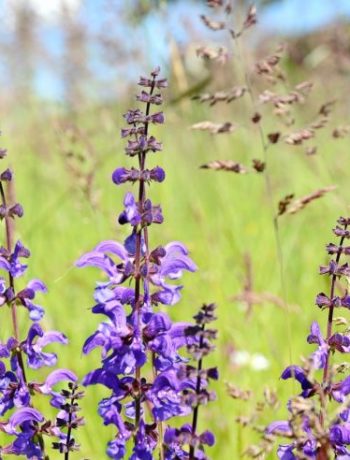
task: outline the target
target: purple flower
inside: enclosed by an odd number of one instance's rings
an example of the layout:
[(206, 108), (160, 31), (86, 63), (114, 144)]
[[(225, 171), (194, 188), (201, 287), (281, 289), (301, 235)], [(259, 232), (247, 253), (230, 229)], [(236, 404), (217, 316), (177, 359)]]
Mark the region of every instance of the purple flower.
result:
[(23, 265), (19, 260), (20, 257), (29, 258), (30, 254), (29, 250), (24, 247), (20, 241), (17, 241), (14, 250), (12, 254), (8, 254), (8, 252), (5, 248), (0, 249), (0, 267), (9, 273), (15, 278), (19, 277), (23, 274), (27, 267), (27, 265)]
[(140, 135), (144, 135), (145, 133), (145, 127), (143, 126), (139, 126), (137, 127), (125, 128), (121, 129), (121, 137), (124, 138), (130, 136)]
[(119, 185), (128, 181), (131, 180), (131, 171), (124, 168), (118, 168), (113, 172), (112, 177), (113, 182), (117, 185)]
[(125, 209), (119, 216), (118, 220), (120, 224), (124, 224), (129, 223), (133, 226), (137, 226), (141, 221), (141, 214), (138, 206), (132, 193), (128, 192), (125, 196), (124, 201), (124, 205)]
[[(350, 268), (348, 263), (341, 263), (341, 255), (350, 255), (349, 247), (343, 245), (345, 238), (349, 238), (350, 219), (340, 218), (334, 233), (341, 238), (339, 244), (330, 243), (326, 248), (328, 253), (335, 256), (335, 260), (331, 260), (328, 265), (320, 267), (320, 274), (330, 274), (330, 294), (321, 293), (316, 296), (316, 304), (321, 308), (328, 308), (327, 338), (323, 338), (317, 321), (312, 323), (310, 333), (307, 338), (308, 343), (318, 345), (317, 350), (310, 356), (304, 369), (294, 365), (288, 367), (282, 374), (283, 379), (294, 378), (301, 384), (302, 392), (300, 396), (307, 399), (317, 394), (317, 398), (313, 403), (312, 408), (307, 404), (303, 405), (299, 399), (289, 401), (290, 420), (272, 423), (267, 429), (266, 433), (284, 436), (291, 440), (289, 445), (279, 445), (278, 458), (286, 460), (298, 458), (302, 455), (311, 459), (327, 456), (331, 447), (337, 459), (345, 459), (350, 458), (350, 452), (346, 446), (350, 444), (350, 412), (346, 405), (350, 392), (350, 375), (337, 382), (335, 380), (335, 374), (342, 372), (342, 366), (332, 366), (331, 359), (334, 353), (350, 353), (350, 339), (347, 328), (344, 333), (334, 332), (333, 325), (334, 309), (344, 307), (349, 309), (350, 303), (348, 294), (337, 295), (337, 284), (340, 278), (350, 276)], [(330, 398), (344, 405), (335, 417), (328, 412), (328, 405), (326, 401)], [(323, 369), (321, 380), (316, 381), (317, 373), (312, 372), (317, 369)], [(318, 426), (322, 427), (322, 432), (321, 438)]]
[(189, 388), (193, 388), (193, 383), (184, 378), (180, 378), (176, 370), (171, 368), (170, 370), (163, 372), (157, 376), (151, 388), (147, 394), (147, 398), (153, 405), (152, 412), (156, 421), (164, 421), (172, 417), (182, 415), (187, 415), (192, 411), (183, 401), (181, 394), (182, 391)]
[(339, 265), (336, 261), (332, 260), (331, 260), (328, 266), (320, 266), (320, 274), (328, 274), (332, 276), (350, 276), (350, 268), (348, 264), (349, 263), (342, 264), (344, 265)]
[(57, 355), (54, 353), (43, 352), (42, 349), (51, 343), (58, 342), (58, 343), (67, 344), (68, 342), (67, 338), (62, 333), (55, 331), (44, 332), (39, 324), (33, 324), (30, 329), (26, 340), (21, 345), (22, 349), (27, 356), (27, 363), (30, 368), (37, 369), (46, 366), (54, 366), (57, 361)]
[(187, 345), (192, 341), (186, 333), (186, 331), (190, 324), (188, 323), (178, 323), (172, 324), (169, 317), (165, 313), (159, 312), (160, 313), (153, 314), (143, 330), (143, 337), (146, 342), (149, 349), (157, 355), (154, 364), (157, 370), (165, 370), (169, 368), (174, 364), (182, 360), (178, 353), (178, 349)]
[(157, 105), (161, 105), (163, 103), (162, 96), (161, 94), (151, 95), (145, 91), (141, 91), (141, 94), (137, 96), (136, 97), (137, 100), (144, 103), (148, 103)]
[(23, 217), (24, 213), (23, 207), (18, 203), (16, 203), (8, 208), (7, 212), (9, 216), (9, 217), (13, 218), (16, 216), (20, 218)]
[[(101, 269), (108, 275), (112, 283), (119, 284), (126, 279), (124, 273), (126, 267), (131, 267), (132, 263), (129, 260), (129, 256), (128, 252), (123, 245), (115, 241), (107, 240), (96, 246), (94, 250), (83, 255), (76, 263), (79, 268), (89, 266), (93, 266)], [(111, 258), (105, 253), (111, 253), (118, 256), (125, 264), (122, 266), (117, 266)]]
[(12, 415), (7, 423), (1, 424), (3, 431), (8, 434), (12, 434), (17, 435), (18, 433), (16, 429), (24, 423), (31, 421), (37, 422), (41, 422), (45, 419), (40, 412), (35, 409), (31, 408), (23, 408), (18, 410)]
[(313, 322), (311, 326), (310, 333), (307, 338), (307, 342), (311, 344), (315, 343), (319, 345), (318, 349), (311, 356), (313, 366), (317, 369), (323, 369), (326, 363), (329, 347), (323, 338), (321, 334), (319, 326), (317, 322)]
[(343, 380), (339, 382), (333, 384), (331, 390), (331, 394), (332, 396), (336, 401), (341, 403), (345, 401), (346, 397), (350, 394), (350, 375)]
[(344, 424), (339, 424), (333, 425), (330, 429), (330, 440), (332, 444), (337, 445), (350, 444), (350, 423), (342, 423)]
[[(158, 141), (155, 137), (151, 136), (147, 138), (142, 135), (136, 140), (129, 140), (127, 145), (125, 148), (125, 153), (130, 156), (134, 156), (140, 153), (146, 153), (150, 151), (157, 152), (162, 150), (162, 143)], [(161, 120), (161, 115), (158, 114), (158, 119)], [(160, 123), (162, 121), (157, 121)]]
[(151, 170), (145, 169), (146, 170), (141, 170), (133, 168), (129, 170), (125, 168), (118, 168), (113, 172), (112, 177), (113, 182), (117, 185), (119, 185), (129, 181), (133, 183), (137, 181), (143, 180), (145, 182), (150, 183), (152, 180), (156, 182), (160, 182), (164, 181), (165, 177), (165, 172), (161, 167), (157, 166)]
[(167, 86), (167, 81), (165, 78), (153, 80), (146, 77), (140, 77), (139, 83), (137, 83), (141, 86), (150, 87), (162, 88), (166, 88)]
[(139, 428), (136, 434), (136, 440), (132, 454), (129, 460), (153, 460), (153, 456), (152, 454), (155, 449), (157, 445), (156, 437), (157, 437), (154, 427), (146, 426), (142, 419), (140, 423)]
[[(180, 365), (186, 360), (179, 354), (182, 347), (195, 347), (199, 342), (199, 335), (189, 333), (190, 323), (173, 323), (165, 312), (154, 312), (154, 307), (160, 303), (173, 306), (179, 299), (182, 286), (170, 283), (180, 278), (184, 270), (192, 272), (197, 268), (189, 256), (186, 247), (177, 241), (152, 249), (149, 245), (149, 226), (163, 223), (162, 207), (153, 204), (147, 193), (149, 183), (165, 181), (165, 171), (160, 167), (146, 168), (147, 153), (160, 151), (163, 145), (149, 133), (152, 124), (162, 124), (165, 118), (162, 111), (151, 113), (152, 104), (158, 105), (162, 104), (162, 96), (155, 90), (166, 86), (166, 80), (158, 77), (159, 69), (155, 69), (149, 78), (141, 78), (140, 85), (150, 89), (142, 91), (136, 99), (147, 105), (145, 110), (135, 109), (129, 110), (124, 117), (129, 126), (121, 131), (122, 137), (130, 137), (125, 148), (126, 154), (132, 157), (137, 156), (138, 167), (129, 169), (120, 166), (113, 171), (112, 181), (118, 185), (128, 182), (135, 183), (138, 189), (134, 194), (128, 192), (124, 199), (124, 208), (118, 218), (119, 224), (131, 224), (132, 231), (122, 244), (112, 241), (104, 241), (77, 261), (77, 267), (93, 266), (102, 270), (107, 276), (107, 280), (97, 283), (94, 295), (96, 303), (92, 309), (93, 314), (103, 314), (106, 318), (83, 344), (83, 351), (86, 355), (96, 348), (101, 349), (101, 363), (98, 369), (92, 371), (82, 380), (85, 386), (101, 384), (110, 390), (111, 394), (99, 403), (99, 413), (105, 425), (114, 424), (117, 430), (115, 438), (108, 443), (107, 453), (110, 458), (121, 459), (130, 451), (132, 460), (152, 460), (157, 441), (158, 433), (156, 422), (167, 420), (174, 416), (189, 414), (192, 409), (185, 395), (191, 393), (193, 401), (213, 399), (206, 389), (209, 378), (216, 378), (218, 373), (213, 370), (198, 371), (200, 391), (196, 392), (197, 374), (195, 369), (188, 375), (186, 366)], [(214, 444), (214, 437), (209, 431), (201, 434), (191, 433), (198, 447), (195, 458), (205, 458), (202, 446)], [(147, 362), (154, 376), (153, 380), (149, 379), (143, 369)], [(151, 409), (153, 419), (147, 425), (145, 405)], [(203, 355), (211, 350), (207, 336), (203, 342), (207, 348)], [(126, 442), (133, 440), (133, 446), (126, 449)], [(120, 286), (128, 281), (128, 286)]]
[(33, 303), (32, 301), (35, 297), (36, 292), (41, 292), (46, 293), (47, 291), (45, 284), (41, 281), (36, 279), (29, 282), (26, 288), (21, 291), (17, 293), (17, 298), (25, 308), (27, 308), (29, 312), (29, 316), (32, 321), (40, 321), (44, 315), (44, 309), (39, 305)]
[(61, 406), (64, 401), (64, 397), (59, 393), (54, 391), (53, 388), (55, 385), (63, 381), (75, 382), (78, 380), (76, 376), (72, 371), (65, 369), (57, 369), (50, 373), (46, 379), (44, 384), (36, 386), (39, 392), (43, 394), (50, 395), (51, 397), (50, 404), (54, 407), (61, 408)]
[(302, 390), (301, 396), (305, 397), (305, 398), (309, 397), (314, 394), (315, 389), (313, 384), (309, 380), (307, 376), (305, 371), (300, 367), (295, 365), (291, 365), (285, 369), (281, 376), (281, 378), (285, 380), (291, 378), (293, 378), (298, 381), (301, 385)]
[(291, 426), (289, 421), (274, 421), (265, 430), (267, 434), (270, 434), (283, 433), (289, 436), (292, 432)]
[(7, 169), (1, 173), (0, 176), (0, 180), (3, 181), (11, 181), (13, 175), (10, 169)]
[[(1, 452), (5, 454), (20, 455), (24, 455), (29, 459), (36, 458), (43, 459), (42, 449), (38, 441), (34, 437), (37, 431), (36, 424), (43, 421), (44, 417), (36, 410), (28, 407), (20, 409), (11, 416), (7, 424), (0, 425), (0, 428), (8, 434), (15, 436), (16, 438), (11, 444), (1, 449)], [(21, 431), (17, 431), (17, 427), (21, 427)]]
[(294, 444), (290, 444), (288, 445), (280, 445), (277, 451), (278, 458), (281, 460), (297, 460), (297, 458), (293, 453), (294, 448), (295, 448)]

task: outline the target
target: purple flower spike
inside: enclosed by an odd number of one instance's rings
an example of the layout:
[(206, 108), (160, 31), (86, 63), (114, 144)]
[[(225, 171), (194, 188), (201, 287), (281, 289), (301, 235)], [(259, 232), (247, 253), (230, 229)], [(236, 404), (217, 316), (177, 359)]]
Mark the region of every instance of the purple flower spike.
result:
[[(82, 256), (76, 263), (77, 267), (94, 266), (101, 269), (108, 278), (98, 282), (94, 294), (95, 304), (92, 309), (93, 314), (104, 315), (104, 320), (86, 340), (83, 346), (83, 353), (88, 354), (99, 347), (101, 354), (101, 364), (85, 376), (83, 382), (85, 386), (102, 385), (110, 390), (110, 395), (100, 402), (98, 411), (105, 425), (113, 424), (116, 428), (115, 438), (107, 444), (107, 455), (113, 459), (123, 459), (128, 451), (132, 460), (152, 460), (157, 445), (164, 451), (158, 455), (163, 458), (205, 459), (204, 445), (211, 446), (214, 442), (214, 435), (206, 431), (201, 434), (196, 433), (196, 423), (189, 425), (166, 446), (159, 437), (160, 433), (156, 422), (187, 414), (195, 409), (197, 421), (198, 405), (214, 399), (214, 394), (207, 389), (209, 380), (218, 378), (217, 368), (201, 369), (202, 361), (198, 369), (185, 364), (192, 349), (201, 359), (213, 349), (209, 339), (215, 337), (215, 331), (208, 330), (201, 338), (205, 324), (173, 323), (165, 312), (153, 311), (158, 304), (173, 305), (179, 301), (182, 286), (169, 284), (169, 280), (178, 280), (184, 271), (194, 272), (197, 268), (191, 259), (185, 246), (176, 241), (153, 249), (149, 246), (151, 225), (163, 223), (162, 208), (148, 197), (148, 189), (152, 182), (162, 183), (165, 179), (165, 172), (159, 165), (147, 170), (146, 164), (149, 153), (162, 151), (162, 143), (149, 133), (153, 124), (164, 124), (164, 115), (162, 111), (153, 112), (153, 106), (162, 104), (162, 96), (158, 90), (166, 86), (166, 80), (159, 77), (159, 69), (155, 69), (148, 78), (141, 77), (139, 84), (144, 87), (136, 99), (147, 106), (143, 110), (137, 109), (128, 110), (124, 117), (128, 127), (121, 130), (121, 137), (128, 138), (125, 150), (127, 155), (136, 159), (137, 165), (131, 168), (117, 167), (112, 174), (112, 181), (117, 185), (125, 184), (137, 186), (137, 192), (126, 192), (124, 199), (124, 208), (117, 218), (120, 225), (129, 224), (133, 228), (122, 244), (111, 241), (103, 242), (92, 251)], [(179, 436), (186, 436), (187, 450), (178, 444)], [(147, 424), (149, 411), (147, 407), (152, 408), (151, 420)], [(190, 452), (192, 445), (197, 447), (194, 457)], [(187, 358), (181, 356), (181, 349), (186, 349)], [(145, 377), (153, 373), (155, 377), (151, 379)]]
[[(332, 364), (333, 354), (350, 352), (350, 337), (347, 324), (343, 332), (334, 331), (335, 308), (350, 308), (350, 297), (347, 292), (348, 281), (341, 287), (343, 277), (348, 278), (350, 274), (350, 265), (341, 261), (342, 256), (350, 256), (350, 247), (344, 245), (345, 241), (350, 238), (350, 219), (341, 217), (337, 222), (339, 224), (334, 230), (335, 235), (341, 239), (337, 244), (331, 243), (326, 246), (326, 251), (335, 258), (326, 265), (320, 267), (320, 274), (328, 274), (330, 281), (329, 293), (319, 293), (316, 298), (316, 305), (323, 309), (328, 309), (327, 318), (326, 337), (322, 336), (320, 328), (317, 322), (313, 322), (307, 339), (308, 343), (317, 345), (317, 349), (304, 361), (304, 368), (295, 365), (289, 366), (282, 374), (283, 379), (293, 378), (301, 384), (302, 392), (297, 398), (291, 398), (288, 403), (288, 408), (290, 415), (289, 420), (275, 422), (269, 425), (265, 434), (284, 437), (290, 440), (289, 444), (281, 444), (277, 450), (278, 458), (285, 460), (304, 458), (316, 459), (323, 458), (334, 458), (345, 460), (350, 458), (350, 451), (347, 447), (350, 443), (350, 412), (348, 406), (350, 391), (350, 376), (342, 376), (347, 368), (346, 364)], [(310, 398), (315, 396), (314, 400), (304, 403), (301, 398)], [(337, 410), (334, 406), (334, 401), (342, 405)], [(342, 321), (338, 320), (337, 327), (341, 327)], [(329, 404), (328, 399), (333, 399), (333, 405)], [(336, 374), (341, 374), (342, 379), (338, 379)], [(322, 373), (316, 370), (323, 369)]]
[[(52, 386), (63, 380), (76, 381), (76, 376), (68, 370), (56, 370), (49, 375), (44, 384), (38, 383), (35, 378), (31, 381), (33, 372), (28, 372), (28, 368), (35, 369), (56, 364), (57, 358), (55, 353), (43, 351), (47, 345), (54, 343), (67, 344), (67, 339), (62, 333), (55, 331), (44, 331), (38, 323), (44, 314), (44, 308), (34, 302), (36, 295), (47, 291), (45, 284), (37, 279), (30, 280), (25, 287), (17, 288), (22, 283), (19, 279), (25, 272), (28, 266), (22, 262), (22, 258), (30, 258), (30, 251), (18, 240), (13, 247), (14, 236), (10, 218), (14, 219), (23, 216), (24, 212), (21, 204), (12, 202), (12, 196), (7, 196), (3, 181), (13, 181), (12, 171), (7, 169), (0, 174), (0, 219), (4, 219), (6, 247), (0, 247), (0, 269), (8, 272), (0, 280), (0, 306), (7, 304), (10, 310), (12, 324), (8, 324), (8, 330), (14, 330), (14, 337), (9, 337), (5, 343), (0, 343), (0, 416), (4, 416), (8, 411), (12, 411), (10, 418), (0, 422), (0, 431), (4, 431), (9, 436), (1, 442), (0, 456), (18, 456), (22, 458), (41, 460), (48, 457), (43, 439), (43, 433), (59, 440), (58, 444), (61, 453), (76, 449), (77, 445), (71, 437), (71, 430), (81, 424), (81, 418), (76, 417), (77, 407), (76, 400), (81, 398), (81, 392), (74, 393), (74, 402), (69, 401), (65, 407), (73, 408), (70, 414), (64, 414), (65, 392), (58, 393), (52, 392)], [(35, 393), (51, 395), (51, 403), (60, 409), (61, 420), (57, 417), (56, 422), (47, 420), (34, 407), (39, 398), (32, 398)], [(29, 323), (27, 333), (22, 331), (23, 322), (18, 316), (23, 314), (21, 306), (28, 310), (30, 319), (36, 323)], [(68, 424), (71, 425), (66, 435), (61, 429)]]

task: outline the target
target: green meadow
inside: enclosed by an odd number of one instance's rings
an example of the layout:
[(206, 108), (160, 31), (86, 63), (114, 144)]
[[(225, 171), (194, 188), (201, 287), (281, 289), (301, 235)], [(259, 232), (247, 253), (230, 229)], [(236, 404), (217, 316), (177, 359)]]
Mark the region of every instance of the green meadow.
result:
[[(214, 112), (189, 100), (179, 104), (165, 106), (166, 124), (152, 132), (164, 142), (164, 151), (156, 155), (149, 154), (149, 165), (160, 165), (166, 170), (166, 182), (153, 185), (148, 192), (153, 202), (161, 204), (165, 219), (164, 225), (150, 227), (150, 240), (153, 247), (175, 240), (185, 243), (198, 267), (198, 272), (184, 275), (181, 303), (167, 309), (173, 319), (187, 321), (204, 301), (218, 304), (216, 325), (218, 332), (217, 349), (208, 361), (219, 368), (220, 380), (214, 384), (218, 400), (200, 411), (200, 427), (213, 430), (217, 439), (216, 446), (207, 452), (212, 459), (240, 459), (249, 445), (260, 438), (252, 427), (243, 427), (236, 422), (237, 417), (249, 416), (267, 388), (276, 389), (280, 402), (279, 410), (266, 410), (257, 422), (260, 426), (285, 417), (288, 397), (299, 392), (299, 387), (291, 381), (280, 381), (279, 376), (287, 365), (297, 363), (314, 348), (305, 342), (311, 321), (317, 319), (324, 331), (327, 312), (321, 312), (315, 305), (316, 293), (327, 290), (327, 279), (318, 276), (319, 265), (328, 261), (324, 246), (333, 240), (331, 231), (339, 215), (349, 215), (348, 140), (333, 140), (330, 126), (318, 133), (316, 155), (306, 156), (303, 149), (280, 142), (268, 148), (266, 173), (242, 174), (200, 169), (200, 165), (215, 160), (233, 160), (249, 166), (253, 158), (264, 158), (256, 126), (248, 122), (240, 124), (235, 132), (216, 136), (190, 129), (191, 124), (214, 117)], [(117, 225), (117, 217), (122, 208), (123, 195), (133, 186), (116, 187), (111, 180), (111, 173), (118, 166), (132, 166), (132, 159), (125, 156), (119, 132), (124, 125), (122, 115), (127, 104), (88, 108), (80, 113), (70, 114), (56, 108), (49, 108), (42, 102), (34, 102), (3, 114), (1, 146), (8, 149), (9, 155), (1, 164), (10, 164), (15, 172), (16, 199), (24, 206), (25, 216), (16, 220), (16, 235), (32, 252), (26, 279), (41, 278), (47, 285), (49, 292), (37, 299), (45, 308), (44, 328), (63, 331), (69, 339), (69, 346), (52, 347), (59, 353), (59, 366), (73, 369), (80, 378), (99, 364), (99, 349), (84, 357), (81, 351), (84, 342), (103, 318), (91, 314), (95, 281), (104, 279), (97, 269), (77, 269), (73, 262), (104, 239), (125, 240), (131, 227)], [(86, 423), (76, 434), (82, 449), (71, 458), (106, 459), (105, 445), (114, 435), (113, 427), (104, 427), (97, 413), (97, 403), (106, 393), (102, 387), (88, 387), (82, 404)], [(322, 187), (335, 184), (338, 188), (294, 215), (279, 217), (277, 239), (274, 223), (279, 200), (291, 192), (300, 197)], [(257, 293), (268, 292), (283, 299), (281, 307), (267, 301), (253, 306), (251, 315), (247, 317), (245, 304), (231, 299), (243, 291), (245, 281), (244, 254), (251, 256), (253, 289)], [(232, 399), (226, 390), (228, 382), (253, 393), (247, 402)], [(88, 139), (71, 140), (60, 126), (67, 120), (79, 128)], [(7, 307), (1, 309), (1, 338), (7, 337), (11, 329)], [(234, 357), (258, 355), (265, 357), (263, 369), (255, 367), (252, 358), (239, 363)], [(93, 180), (89, 195), (77, 170), (83, 173), (93, 172)], [(20, 326), (24, 338), (28, 322), (27, 313), (20, 308)], [(235, 121), (235, 111), (233, 106), (220, 117)], [(261, 121), (268, 129), (273, 128), (275, 121), (270, 117)], [(271, 197), (266, 190), (266, 174), (271, 182)], [(35, 374), (35, 378), (44, 380), (47, 369)]]

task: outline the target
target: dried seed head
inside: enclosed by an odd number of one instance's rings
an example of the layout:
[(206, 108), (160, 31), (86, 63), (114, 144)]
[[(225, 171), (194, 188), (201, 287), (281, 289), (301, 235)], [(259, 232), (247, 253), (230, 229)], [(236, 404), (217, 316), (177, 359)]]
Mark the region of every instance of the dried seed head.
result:
[(226, 48), (221, 46), (216, 48), (207, 46), (201, 46), (196, 49), (196, 54), (197, 56), (206, 60), (212, 60), (217, 62), (220, 64), (225, 64), (228, 60), (229, 56), (228, 52)]
[(325, 187), (318, 189), (311, 193), (292, 202), (290, 201), (287, 206), (287, 207), (284, 211), (285, 214), (294, 214), (300, 211), (301, 210), (310, 203), (322, 197), (326, 194), (330, 192), (335, 190), (337, 187), (334, 185), (326, 187)]
[(191, 129), (204, 131), (208, 131), (212, 134), (226, 133), (230, 133), (234, 131), (235, 130), (237, 126), (234, 124), (230, 122), (220, 123), (215, 123), (208, 121), (204, 121), (195, 124), (191, 126)]
[(264, 171), (266, 167), (266, 163), (261, 161), (262, 160), (257, 159), (253, 159), (252, 161), (252, 165), (254, 170), (259, 173)]
[(255, 123), (259, 123), (259, 121), (260, 121), (262, 117), (260, 113), (256, 112), (255, 112), (251, 118), (252, 122)]
[(343, 138), (350, 133), (350, 125), (342, 125), (335, 128), (332, 133), (333, 138), (337, 139), (339, 138)]
[(280, 132), (276, 132), (272, 133), (269, 133), (267, 137), (268, 137), (269, 142), (272, 144), (276, 144), (280, 138), (281, 134)]
[(209, 102), (209, 104), (213, 106), (218, 102), (222, 102), (223, 101), (229, 103), (235, 100), (241, 98), (245, 94), (247, 90), (247, 86), (237, 86), (227, 91), (223, 91), (217, 92), (212, 94), (206, 93), (199, 95), (194, 96), (192, 99), (197, 100), (202, 103), (205, 102)]
[(234, 172), (239, 174), (243, 174), (247, 173), (247, 169), (242, 165), (231, 160), (215, 160), (217, 161), (210, 162), (206, 164), (201, 165), (202, 170), (203, 169), (211, 169), (219, 171), (227, 171)]
[(253, 393), (249, 390), (242, 390), (238, 387), (230, 383), (227, 384), (227, 389), (229, 396), (233, 398), (234, 399), (239, 399), (245, 401), (249, 400), (251, 398), (252, 394)]
[(209, 18), (205, 15), (200, 15), (200, 17), (205, 25), (205, 26), (214, 31), (217, 31), (225, 29), (226, 25), (225, 22), (221, 21), (214, 21)]

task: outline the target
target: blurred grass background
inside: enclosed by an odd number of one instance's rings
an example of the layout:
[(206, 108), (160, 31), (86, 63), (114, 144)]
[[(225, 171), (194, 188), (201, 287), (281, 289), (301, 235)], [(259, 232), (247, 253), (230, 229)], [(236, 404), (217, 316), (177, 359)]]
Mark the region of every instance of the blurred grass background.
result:
[[(251, 428), (243, 428), (235, 422), (237, 416), (249, 415), (267, 387), (276, 389), (281, 403), (278, 413), (270, 411), (262, 415), (261, 424), (285, 417), (287, 397), (299, 390), (291, 381), (281, 382), (279, 377), (283, 369), (311, 351), (306, 342), (310, 321), (317, 319), (324, 329), (327, 313), (319, 311), (314, 304), (316, 294), (327, 289), (326, 281), (318, 276), (318, 266), (326, 261), (325, 245), (333, 240), (331, 230), (340, 215), (348, 215), (350, 194), (348, 183), (349, 139), (332, 139), (332, 127), (347, 123), (348, 107), (342, 101), (344, 88), (348, 88), (348, 73), (332, 73), (332, 82), (324, 67), (311, 70), (288, 60), (290, 79), (296, 83), (307, 77), (315, 81), (315, 94), (299, 112), (299, 125), (311, 118), (328, 97), (337, 98), (341, 101), (330, 125), (317, 137), (318, 153), (307, 157), (303, 151), (280, 143), (272, 146), (268, 153), (268, 169), (272, 184), (273, 208), (268, 198), (263, 174), (238, 175), (230, 173), (201, 170), (199, 166), (210, 161), (231, 159), (249, 165), (252, 158), (263, 158), (256, 125), (241, 121), (238, 130), (229, 135), (215, 136), (188, 129), (192, 124), (205, 119), (236, 120), (253, 111), (248, 100), (240, 105), (218, 106), (213, 110), (184, 98), (165, 106), (166, 124), (152, 131), (164, 144), (164, 152), (149, 156), (149, 165), (161, 165), (167, 172), (166, 182), (152, 186), (149, 192), (152, 202), (161, 204), (165, 220), (162, 226), (152, 226), (150, 233), (152, 247), (177, 239), (186, 244), (199, 268), (197, 273), (184, 275), (183, 301), (168, 310), (173, 320), (188, 320), (203, 302), (215, 302), (218, 306), (218, 348), (209, 360), (220, 368), (220, 381), (216, 383), (217, 401), (200, 411), (201, 428), (213, 429), (218, 443), (208, 452), (212, 459), (239, 459), (248, 445), (259, 438)], [(49, 293), (39, 299), (46, 310), (44, 326), (49, 329), (59, 329), (69, 337), (69, 347), (51, 347), (59, 352), (59, 366), (73, 369), (81, 378), (100, 363), (98, 349), (87, 357), (81, 354), (82, 343), (96, 328), (100, 318), (91, 314), (93, 287), (101, 273), (93, 269), (79, 270), (73, 266), (76, 259), (104, 239), (124, 240), (130, 229), (116, 225), (116, 219), (122, 207), (123, 196), (130, 187), (116, 187), (111, 181), (111, 172), (118, 166), (133, 166), (133, 160), (125, 156), (119, 132), (124, 125), (122, 115), (129, 107), (136, 90), (133, 85), (128, 96), (114, 103), (86, 104), (73, 110), (32, 96), (25, 100), (6, 105), (1, 124), (2, 131), (1, 146), (9, 149), (8, 161), (15, 172), (17, 200), (24, 206), (25, 217), (17, 222), (16, 234), (32, 252), (26, 279), (40, 278), (48, 285)], [(83, 406), (86, 425), (78, 431), (77, 438), (83, 449), (71, 458), (106, 459), (105, 445), (114, 435), (113, 427), (103, 427), (96, 411), (98, 401), (108, 393), (99, 387), (87, 388)], [(334, 183), (338, 188), (296, 215), (280, 217), (279, 225), (285, 287), (281, 285), (281, 270), (273, 225), (279, 199), (292, 192), (298, 197)], [(247, 318), (244, 304), (232, 301), (232, 297), (243, 291), (245, 279), (244, 254), (251, 256), (255, 292), (269, 292), (285, 299), (290, 307), (284, 309), (268, 303), (254, 306), (251, 317)], [(225, 383), (233, 383), (241, 388), (254, 391), (249, 402), (235, 401), (228, 396)], [(255, 369), (251, 362), (236, 364), (237, 351), (263, 355), (267, 368)], [(1, 312), (0, 335), (3, 340), (12, 330), (4, 307)], [(264, 115), (263, 122), (267, 133), (276, 127), (275, 117)], [(92, 186), (87, 194), (84, 173), (94, 172)], [(175, 95), (178, 81), (174, 72), (170, 81), (170, 93)], [(23, 337), (28, 324), (26, 313), (20, 310)], [(230, 70), (237, 76), (241, 71), (235, 62)], [(48, 374), (45, 370), (34, 375), (37, 380)], [(25, 279), (18, 281), (18, 288), (23, 287)], [(80, 134), (71, 137), (76, 128)]]

